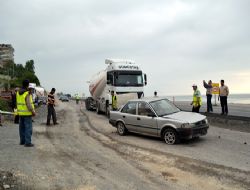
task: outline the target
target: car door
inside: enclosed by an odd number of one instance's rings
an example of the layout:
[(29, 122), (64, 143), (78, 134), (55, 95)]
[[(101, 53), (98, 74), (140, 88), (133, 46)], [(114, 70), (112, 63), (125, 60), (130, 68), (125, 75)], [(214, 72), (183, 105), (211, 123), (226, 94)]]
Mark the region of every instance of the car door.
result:
[(121, 113), (121, 117), (123, 118), (120, 118), (124, 121), (126, 128), (130, 131), (136, 131), (136, 127), (135, 125), (137, 117), (136, 112), (137, 102), (129, 102), (122, 108)]
[(158, 132), (158, 128), (157, 121), (155, 115), (155, 114), (151, 109), (148, 103), (144, 102), (138, 102), (138, 114), (136, 120), (137, 131), (141, 133), (148, 134), (150, 135), (157, 136)]

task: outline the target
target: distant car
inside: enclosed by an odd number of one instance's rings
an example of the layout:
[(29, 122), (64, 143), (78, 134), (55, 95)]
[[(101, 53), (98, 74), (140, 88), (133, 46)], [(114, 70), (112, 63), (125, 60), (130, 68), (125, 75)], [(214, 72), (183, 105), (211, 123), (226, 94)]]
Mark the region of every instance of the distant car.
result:
[(178, 143), (182, 139), (190, 139), (201, 136), (206, 135), (208, 130), (209, 126), (206, 116), (197, 113), (187, 112), (182, 111), (173, 104), (167, 99), (155, 98), (151, 98), (147, 99), (141, 99), (131, 100), (126, 103), (119, 111), (110, 111), (110, 115), (109, 122), (112, 126), (116, 127), (119, 135), (125, 135), (129, 131), (148, 135), (153, 136), (161, 137), (168, 144), (174, 144)]
[(59, 99), (63, 102), (67, 101), (68, 102), (69, 102), (69, 98), (67, 96), (63, 95), (62, 96), (61, 95)]

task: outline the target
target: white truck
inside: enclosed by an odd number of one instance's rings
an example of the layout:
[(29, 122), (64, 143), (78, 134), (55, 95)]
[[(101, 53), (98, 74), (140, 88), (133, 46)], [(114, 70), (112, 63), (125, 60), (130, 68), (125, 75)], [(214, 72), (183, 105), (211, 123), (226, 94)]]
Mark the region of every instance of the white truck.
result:
[(32, 89), (32, 97), (35, 104), (46, 104), (47, 95), (45, 89), (42, 87), (38, 86), (37, 87), (35, 83), (29, 83), (29, 87), (33, 88)]
[(118, 101), (118, 107), (124, 103), (127, 99), (134, 98), (141, 98), (144, 94), (144, 87), (147, 83), (147, 76), (142, 71), (138, 65), (136, 65), (134, 61), (129, 60), (107, 59), (104, 62), (108, 65), (106, 69), (99, 72), (93, 76), (89, 83), (89, 90), (92, 97), (87, 97), (85, 101), (85, 105), (87, 110), (91, 110), (95, 109), (98, 114), (103, 111), (108, 116), (112, 101), (111, 91), (114, 91), (117, 97)]

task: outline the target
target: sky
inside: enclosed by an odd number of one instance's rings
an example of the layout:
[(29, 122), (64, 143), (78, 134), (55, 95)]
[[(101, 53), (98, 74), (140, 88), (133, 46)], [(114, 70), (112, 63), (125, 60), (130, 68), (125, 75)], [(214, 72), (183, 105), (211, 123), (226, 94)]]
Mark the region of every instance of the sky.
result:
[(28, 60), (33, 59), (35, 63), (35, 71), (42, 85), (49, 91), (53, 86), (60, 92), (75, 94), (76, 93), (89, 95), (88, 82), (95, 73), (106, 68), (105, 58), (131, 59), (135, 61), (147, 75), (148, 84), (145, 88), (145, 96), (151, 96), (155, 90), (160, 95), (185, 95), (192, 94), (192, 84), (197, 84), (202, 93), (205, 94), (205, 90), (202, 84), (203, 79), (218, 82), (223, 78), (231, 93), (250, 93), (250, 0), (244, 0), (147, 0), (128, 0), (124, 1), (114, 0), (32, 0), (0, 0), (0, 43), (11, 44), (15, 48), (14, 57), (15, 62), (24, 64)]

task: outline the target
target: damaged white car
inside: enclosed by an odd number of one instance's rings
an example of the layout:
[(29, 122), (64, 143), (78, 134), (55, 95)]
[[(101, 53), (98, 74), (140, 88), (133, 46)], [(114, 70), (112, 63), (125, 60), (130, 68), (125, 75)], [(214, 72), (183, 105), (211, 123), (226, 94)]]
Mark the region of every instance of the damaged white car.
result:
[(182, 111), (179, 109), (167, 99), (154, 98), (130, 100), (118, 111), (110, 111), (110, 115), (109, 122), (112, 126), (116, 127), (119, 135), (124, 135), (129, 131), (143, 134), (147, 135), (160, 137), (165, 140), (166, 144), (174, 144), (178, 143), (182, 139), (190, 139), (201, 136), (206, 135), (208, 130), (209, 126), (206, 116), (197, 113), (187, 112)]

